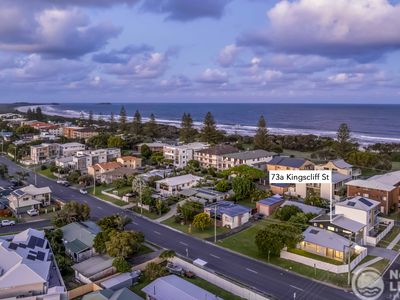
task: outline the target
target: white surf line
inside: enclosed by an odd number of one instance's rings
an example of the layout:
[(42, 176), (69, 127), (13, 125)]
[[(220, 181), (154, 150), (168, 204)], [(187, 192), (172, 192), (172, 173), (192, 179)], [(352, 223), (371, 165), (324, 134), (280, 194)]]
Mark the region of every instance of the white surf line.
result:
[(209, 255), (215, 258), (220, 259), (220, 257), (216, 255), (209, 253)]
[(246, 270), (253, 273), (258, 274), (258, 272), (254, 270), (247, 268), (246, 269)]
[(152, 231), (158, 235), (161, 235), (161, 233), (157, 231)]
[(293, 285), (288, 285), (291, 287), (298, 290), (303, 291), (304, 291), (304, 290), (300, 288)]
[(188, 244), (180, 241), (179, 243), (185, 246), (188, 246)]

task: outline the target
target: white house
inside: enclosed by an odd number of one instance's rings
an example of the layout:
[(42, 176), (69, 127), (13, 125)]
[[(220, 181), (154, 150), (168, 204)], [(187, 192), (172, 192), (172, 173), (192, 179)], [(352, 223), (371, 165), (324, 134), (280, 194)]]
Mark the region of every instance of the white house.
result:
[(360, 176), (361, 174), (361, 170), (357, 168), (354, 168), (353, 166), (342, 159), (338, 159), (334, 160), (331, 160), (324, 164), (316, 165), (315, 169), (318, 170), (331, 170), (338, 173), (345, 175), (349, 175), (354, 179)]
[(60, 146), (60, 150), (59, 152), (61, 157), (67, 157), (75, 155), (77, 152), (85, 150), (85, 145), (80, 143), (74, 142), (72, 142), (70, 143), (61, 144)]
[(156, 182), (156, 191), (161, 193), (161, 195), (167, 196), (176, 194), (182, 190), (190, 188), (199, 183), (202, 179), (202, 177), (191, 175), (193, 174), (189, 174), (185, 175), (167, 178), (157, 181)]
[(9, 201), (9, 206), (15, 214), (23, 213), (33, 208), (39, 209), (41, 207), (45, 207), (50, 205), (51, 197), (51, 189), (48, 187), (43, 187), (39, 188), (32, 185), (30, 185), (25, 187), (15, 190), (10, 193), (7, 198)]
[[(66, 297), (65, 286), (57, 271), (55, 263), (44, 232), (33, 229), (28, 229), (17, 234), (10, 240), (0, 239), (0, 299), (20, 299), (24, 298), (33, 299), (65, 299), (60, 296)], [(43, 296), (53, 294), (48, 298)], [(36, 296), (42, 296), (39, 298), (33, 297)]]
[(263, 150), (253, 150), (251, 151), (246, 151), (234, 153), (227, 154), (223, 155), (223, 161), (222, 168), (223, 170), (231, 168), (240, 165), (245, 165), (254, 166), (261, 163), (266, 163), (272, 160), (276, 153)]
[(208, 205), (204, 208), (204, 212), (206, 212), (213, 220), (216, 216), (217, 224), (219, 226), (226, 227), (232, 229), (240, 226), (248, 222), (250, 218), (251, 214), (251, 209), (247, 207), (240, 205), (234, 203), (229, 201), (219, 201)]
[(198, 151), (204, 149), (208, 149), (209, 145), (199, 142), (191, 143), (177, 146), (169, 145), (164, 146), (163, 149), (164, 158), (172, 161), (175, 167), (179, 168), (183, 168), (187, 165), (188, 161), (193, 160), (195, 151)]

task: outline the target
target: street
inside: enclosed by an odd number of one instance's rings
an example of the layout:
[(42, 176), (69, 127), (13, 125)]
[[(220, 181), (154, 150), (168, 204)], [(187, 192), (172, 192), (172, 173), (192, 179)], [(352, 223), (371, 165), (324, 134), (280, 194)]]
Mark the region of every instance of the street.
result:
[[(199, 258), (208, 262), (207, 268), (224, 276), (279, 299), (333, 299), (357, 299), (353, 294), (312, 280), (250, 258), (232, 252), (207, 242), (179, 232), (139, 216), (130, 211), (124, 210), (97, 199), (89, 195), (83, 195), (77, 190), (63, 186), (47, 178), (37, 175), (37, 187), (50, 186), (54, 196), (64, 201), (74, 200), (81, 203), (87, 203), (91, 210), (91, 217), (96, 220), (105, 216), (115, 214), (122, 214), (132, 218), (133, 222), (127, 226), (127, 229), (142, 231), (145, 235), (146, 240), (161, 247), (174, 250), (178, 254), (194, 259)], [(0, 163), (7, 164), (10, 175), (23, 168), (4, 157), (0, 157)], [(13, 227), (0, 229), (0, 233), (11, 232), (24, 229), (30, 224), (20, 224)], [(30, 172), (27, 182), (34, 183), (34, 175)], [(46, 226), (37, 222), (35, 226)]]

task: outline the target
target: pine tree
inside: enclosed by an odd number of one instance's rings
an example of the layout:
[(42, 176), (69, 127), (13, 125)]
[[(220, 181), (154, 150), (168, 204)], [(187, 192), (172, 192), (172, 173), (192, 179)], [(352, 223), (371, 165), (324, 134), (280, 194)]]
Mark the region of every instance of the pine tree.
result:
[(132, 126), (133, 133), (137, 135), (140, 135), (142, 132), (142, 120), (141, 115), (139, 111), (140, 110), (136, 110), (135, 114), (134, 115)]
[(343, 123), (339, 126), (337, 133), (337, 137), (334, 145), (334, 149), (337, 155), (341, 158), (345, 158), (353, 151), (357, 149), (357, 145), (353, 140), (351, 137), (351, 132), (347, 124)]
[(193, 127), (193, 121), (191, 116), (189, 112), (189, 114), (184, 113), (182, 117), (181, 126), (179, 133), (180, 135), (180, 140), (185, 143), (189, 143), (194, 141), (195, 139), (195, 135), (196, 131)]
[(110, 130), (111, 132), (115, 132), (116, 127), (115, 120), (114, 112), (111, 112), (110, 117)]
[(254, 144), (256, 149), (259, 149), (268, 150), (270, 146), (270, 143), (268, 134), (268, 130), (266, 125), (266, 121), (263, 115), (261, 115), (258, 122), (258, 128), (254, 137)]
[(104, 118), (102, 113), (100, 111), (98, 118), (98, 124), (101, 126), (105, 125), (104, 124)]
[(42, 111), (40, 107), (37, 107), (36, 110), (36, 114), (35, 112), (36, 118), (36, 120), (41, 121), (45, 120), (44, 119), (44, 115), (43, 117)]
[(202, 141), (211, 144), (215, 144), (218, 142), (219, 134), (217, 130), (215, 121), (213, 115), (209, 111), (204, 118), (203, 127), (201, 131), (201, 137)]
[(91, 125), (93, 124), (93, 111), (90, 110), (89, 113), (88, 120), (88, 124)]
[(155, 119), (155, 115), (152, 113), (150, 116), (149, 120), (146, 124), (146, 129), (145, 127), (146, 135), (153, 138), (156, 137), (157, 133), (157, 124)]
[(124, 107), (125, 106), (122, 106), (120, 112), (119, 117), (120, 129), (121, 131), (125, 131), (126, 129), (126, 124), (127, 120), (126, 111)]
[(27, 119), (29, 120), (33, 120), (34, 118), (34, 113), (31, 108), (28, 108), (26, 115), (27, 113)]

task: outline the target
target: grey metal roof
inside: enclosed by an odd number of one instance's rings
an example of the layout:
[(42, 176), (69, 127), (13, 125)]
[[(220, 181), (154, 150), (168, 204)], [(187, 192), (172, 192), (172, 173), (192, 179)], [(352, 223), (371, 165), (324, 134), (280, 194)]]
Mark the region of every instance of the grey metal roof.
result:
[(303, 211), (305, 213), (321, 214), (325, 212), (325, 210), (324, 209), (319, 207), (313, 206), (298, 202), (289, 200), (287, 200), (280, 206), (283, 207), (287, 205), (292, 205), (297, 207)]
[(232, 153), (236, 153), (240, 151), (239, 150), (233, 146), (229, 145), (221, 144), (220, 145), (216, 145), (207, 149), (203, 149), (196, 151), (199, 153), (201, 153), (209, 155), (224, 155)]
[(337, 168), (344, 169), (350, 168), (353, 166), (342, 159), (335, 159), (337, 160), (333, 160), (332, 162)]
[(106, 255), (98, 255), (90, 258), (84, 261), (74, 265), (71, 267), (75, 270), (86, 277), (90, 277), (100, 272), (112, 267), (112, 264), (113, 258), (110, 257)]
[(339, 214), (333, 214), (332, 217), (332, 223), (330, 220), (330, 215), (328, 214), (324, 214), (316, 217), (310, 220), (310, 223), (321, 223), (323, 222), (332, 224), (352, 232), (357, 232), (363, 228), (365, 227), (365, 225), (344, 216), (345, 215)]
[(307, 242), (319, 245), (325, 247), (333, 249), (339, 251), (344, 251), (345, 248), (350, 246), (350, 242), (345, 238), (333, 232), (323, 229), (311, 226), (309, 226), (303, 233), (303, 240)]
[(347, 175), (336, 172), (332, 172), (332, 183), (334, 184), (348, 180), (349, 180), (353, 177), (351, 175)]
[(217, 202), (206, 206), (212, 210), (216, 209), (213, 207), (217, 206), (217, 214), (224, 214), (233, 217), (247, 213), (248, 213), (252, 210), (250, 208), (228, 201), (219, 201)]
[(335, 206), (347, 207), (352, 208), (363, 210), (365, 211), (369, 211), (380, 205), (380, 202), (364, 197), (358, 196), (357, 196), (352, 198), (351, 198), (341, 202), (336, 203)]
[(284, 200), (282, 196), (278, 195), (274, 195), (274, 196), (263, 199), (258, 201), (260, 203), (266, 205), (272, 205), (283, 202)]
[(63, 233), (63, 240), (67, 242), (71, 242), (75, 240), (79, 240), (87, 246), (92, 247), (93, 245), (93, 241), (97, 233), (99, 233), (101, 230), (99, 226), (93, 222), (87, 221), (89, 222), (81, 223), (76, 222), (68, 224), (60, 228)]
[(223, 156), (225, 157), (242, 160), (248, 160), (260, 158), (269, 157), (276, 155), (276, 153), (263, 150), (254, 150), (250, 151), (247, 151), (235, 153), (227, 154)]
[(142, 289), (142, 291), (154, 299), (159, 300), (201, 300), (208, 299), (219, 300), (223, 300), (223, 299), (183, 279), (175, 275), (169, 275), (162, 277), (158, 278)]
[(290, 167), (297, 168), (301, 167), (307, 160), (303, 158), (285, 157), (277, 156), (268, 162), (268, 165), (278, 165)]

